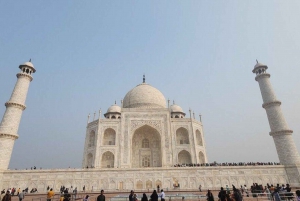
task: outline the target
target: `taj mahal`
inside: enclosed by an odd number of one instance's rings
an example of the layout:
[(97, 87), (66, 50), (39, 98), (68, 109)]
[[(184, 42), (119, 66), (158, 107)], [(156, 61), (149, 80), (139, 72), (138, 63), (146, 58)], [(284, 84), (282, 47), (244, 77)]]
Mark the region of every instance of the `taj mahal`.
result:
[(87, 127), (86, 138), (83, 161), (83, 167), (108, 168), (128, 168), (163, 167), (169, 167), (175, 164), (207, 163), (207, 160), (203, 135), (202, 124), (193, 118), (186, 118), (184, 112), (180, 106), (174, 104), (168, 107), (166, 105), (166, 100), (163, 94), (158, 90), (145, 82), (145, 77), (142, 83), (138, 85), (127, 93), (122, 102), (122, 106), (112, 105), (103, 116), (106, 118), (100, 118), (89, 123)]
[[(206, 146), (201, 118), (197, 120), (189, 109), (188, 116), (179, 105), (170, 103), (159, 90), (147, 83), (144, 76), (142, 82), (127, 92), (120, 105), (114, 104), (102, 115), (99, 110), (99, 118), (88, 119), (86, 130), (82, 163), (82, 168), (74, 169), (41, 169), (33, 171), (29, 170), (9, 170), (8, 168), (15, 140), (19, 138), (18, 131), (22, 113), (26, 108), (25, 102), (30, 83), (36, 70), (33, 64), (29, 61), (19, 66), (20, 71), (17, 75), (17, 82), (10, 98), (5, 104), (6, 108), (0, 126), (0, 188), (16, 187), (25, 188), (36, 188), (43, 193), (48, 185), (56, 191), (62, 186), (74, 186), (80, 189), (84, 186), (88, 189), (112, 191), (139, 190), (153, 189), (158, 185), (163, 188), (172, 189), (180, 184), (180, 188), (188, 190), (197, 189), (200, 183), (205, 188), (213, 189), (232, 184), (238, 186), (245, 184), (250, 186), (253, 182), (265, 185), (269, 183), (288, 183), (294, 187), (300, 187), (300, 158), (294, 141), (292, 137), (293, 132), (288, 126), (280, 107), (281, 103), (277, 98), (270, 82), (270, 75), (267, 71), (268, 66), (257, 62), (252, 70), (259, 85), (263, 101), (262, 107), (266, 110), (270, 128), (270, 135), (274, 141), (279, 159), (281, 165), (243, 166), (230, 166), (188, 165), (192, 164), (208, 164)], [(183, 166), (177, 167), (176, 163)]]

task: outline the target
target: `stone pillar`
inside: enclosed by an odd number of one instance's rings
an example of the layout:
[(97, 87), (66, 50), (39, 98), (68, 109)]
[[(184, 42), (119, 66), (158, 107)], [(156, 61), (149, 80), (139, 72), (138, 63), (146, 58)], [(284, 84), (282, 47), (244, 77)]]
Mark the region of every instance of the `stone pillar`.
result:
[(6, 170), (9, 164), (15, 139), (19, 138), (17, 134), (22, 114), (23, 110), (26, 108), (25, 103), (26, 98), (30, 82), (33, 80), (32, 75), (36, 70), (31, 62), (26, 62), (18, 67), (22, 70), (17, 75), (17, 80), (16, 84), (9, 101), (5, 103), (6, 109), (0, 125), (0, 170)]
[[(298, 166), (300, 165), (300, 158), (294, 141), (292, 135), (293, 131), (289, 129), (283, 114), (280, 107), (281, 103), (276, 97), (274, 91), (270, 82), (270, 75), (265, 71), (269, 68), (265, 65), (261, 64), (257, 62), (252, 72), (256, 74), (255, 80), (258, 81), (261, 92), (263, 103), (262, 107), (266, 110), (267, 115), (271, 131), (269, 135), (273, 137), (280, 163), (286, 166), (287, 174), (288, 178), (289, 176), (289, 181), (295, 185), (299, 186), (300, 182)], [(293, 169), (291, 172), (291, 168)]]

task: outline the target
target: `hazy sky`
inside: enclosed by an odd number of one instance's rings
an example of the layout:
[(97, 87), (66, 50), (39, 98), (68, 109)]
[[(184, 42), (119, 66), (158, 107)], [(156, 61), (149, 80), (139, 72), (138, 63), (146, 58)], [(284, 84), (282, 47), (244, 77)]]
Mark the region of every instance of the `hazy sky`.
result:
[(31, 58), (36, 70), (26, 101), (27, 109), (24, 111), (18, 133), (20, 137), (15, 144), (9, 168), (29, 168), (33, 166), (51, 168), (81, 167), (87, 118), (87, 114), (100, 110), (104, 111), (117, 100), (118, 105), (128, 91), (142, 82), (142, 74), (146, 73), (146, 82), (160, 90), (167, 99), (174, 100), (188, 113), (189, 108), (202, 115), (209, 162), (270, 161), (278, 161), (275, 145), (269, 133), (270, 129), (265, 111), (261, 106), (262, 100), (258, 84), (254, 79), (255, 75), (251, 72), (257, 60), (268, 65), (272, 83), (278, 99), (282, 102), (282, 109), (289, 126), (294, 132), (293, 136), (300, 151), (300, 67), (300, 1), (146, 1), (0, 1), (0, 69), (0, 116), (5, 112), (4, 102), (8, 101), (17, 79), (15, 75), (19, 72), (18, 66)]

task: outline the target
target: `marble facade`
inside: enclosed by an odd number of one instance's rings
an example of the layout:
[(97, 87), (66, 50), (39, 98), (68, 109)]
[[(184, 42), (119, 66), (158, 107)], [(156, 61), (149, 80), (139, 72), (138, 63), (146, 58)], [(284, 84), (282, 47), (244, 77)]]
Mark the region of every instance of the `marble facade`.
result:
[(192, 190), (196, 190), (201, 183), (203, 189), (219, 189), (220, 187), (233, 184), (237, 186), (246, 184), (249, 188), (255, 182), (263, 185), (270, 184), (284, 184), (288, 182), (284, 165), (268, 165), (266, 166), (234, 166), (200, 167), (188, 167), (146, 168), (116, 168), (72, 169), (35, 170), (6, 170), (0, 177), (1, 181), (0, 186), (3, 188), (11, 187), (30, 188), (37, 188), (39, 192), (44, 192), (48, 185), (56, 191), (63, 185), (67, 187), (71, 186), (76, 187), (81, 191), (84, 184), (87, 191), (98, 191), (105, 188), (105, 191), (129, 191), (133, 189), (139, 191), (154, 190), (158, 184), (162, 189), (175, 190), (173, 184), (180, 183), (180, 189)]

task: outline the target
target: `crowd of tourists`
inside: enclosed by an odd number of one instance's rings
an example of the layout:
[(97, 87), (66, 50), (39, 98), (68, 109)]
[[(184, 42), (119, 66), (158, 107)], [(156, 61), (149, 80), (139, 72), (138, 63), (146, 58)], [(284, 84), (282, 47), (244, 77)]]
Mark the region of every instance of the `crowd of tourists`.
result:
[[(270, 200), (278, 201), (285, 200), (293, 200), (294, 196), (292, 192), (291, 193), (291, 188), (289, 184), (284, 185), (283, 183), (281, 186), (278, 184), (275, 186), (267, 184), (267, 185), (263, 187), (263, 185), (258, 185), (257, 183), (253, 183), (249, 190), (246, 185), (242, 186), (242, 184), (239, 189), (232, 185), (232, 189), (230, 189), (227, 184), (225, 190), (222, 186), (221, 189), (218, 194), (218, 200), (221, 201), (242, 201), (244, 196), (248, 197), (252, 197), (255, 198), (265, 196)], [(214, 201), (214, 197), (210, 189), (207, 193), (206, 195), (207, 197), (207, 201)], [(300, 191), (298, 190), (297, 190), (295, 195), (298, 201), (300, 200)]]
[[(24, 190), (21, 191), (20, 188), (17, 190), (14, 188), (10, 188), (6, 190), (4, 189), (2, 190), (0, 194), (0, 201), (11, 201), (11, 197), (13, 196), (17, 196), (19, 199), (19, 201), (22, 201), (25, 197), (26, 191)], [(27, 187), (27, 192), (28, 192), (28, 188)]]
[[(65, 186), (61, 186), (60, 189), (60, 201), (70, 201), (72, 196), (73, 196), (73, 200), (76, 200), (78, 189), (77, 191), (77, 187), (73, 188), (73, 186), (69, 187), (71, 188), (66, 188)], [(55, 191), (54, 193), (53, 189), (48, 186), (47, 189), (47, 201), (51, 201), (51, 199), (53, 199), (55, 195)], [(85, 192), (85, 185), (83, 188), (83, 192)], [(88, 195), (87, 199), (89, 197)]]
[(1, 194), (5, 194), (6, 191), (10, 193), (9, 194), (12, 196), (16, 196), (15, 195), (17, 196), (22, 192), (24, 191), (25, 194), (30, 193), (28, 192), (33, 193), (34, 193), (38, 192), (37, 188), (32, 188), (29, 192), (29, 188), (27, 187), (23, 190), (22, 190), (19, 188), (17, 189), (13, 187), (14, 188), (8, 188), (7, 190), (3, 189), (1, 192)]
[(196, 163), (185, 164), (187, 163), (179, 164), (175, 164), (174, 167), (192, 167), (209, 166), (256, 166), (273, 165), (280, 165), (280, 163), (276, 162), (248, 162), (230, 163), (227, 162), (223, 163), (218, 163), (214, 162), (214, 163), (201, 163), (194, 164)]
[[(233, 184), (231, 189), (227, 184), (225, 188), (221, 187), (220, 191), (218, 193), (218, 198), (215, 200), (222, 201), (243, 201), (243, 197), (251, 197), (256, 198), (264, 196), (270, 201), (295, 200), (300, 201), (300, 190), (297, 190), (294, 195), (291, 188), (289, 184), (276, 185), (268, 184), (265, 186), (257, 183), (253, 183), (248, 190), (247, 185), (241, 185), (239, 189), (235, 186)], [(2, 189), (0, 196), (0, 201), (11, 201), (11, 196), (18, 196), (19, 201), (22, 201), (28, 192), (28, 188), (22, 190), (20, 189), (10, 188), (6, 190)], [(163, 191), (158, 184), (156, 191), (155, 189), (149, 197), (144, 192), (140, 201), (160, 201), (165, 201), (166, 196), (164, 191)], [(77, 187), (73, 188), (74, 187), (67, 188), (64, 186), (60, 186), (60, 201), (70, 201), (72, 196), (72, 200), (76, 200), (77, 191)], [(51, 187), (47, 186), (47, 201), (51, 201), (54, 197), (55, 193)], [(212, 191), (208, 189), (206, 196), (208, 201), (215, 201)], [(128, 201), (138, 201), (137, 195), (131, 190)], [(104, 190), (101, 190), (99, 195), (96, 201), (105, 201)], [(82, 201), (89, 201), (90, 195), (85, 195)], [(200, 184), (199, 189), (200, 193), (202, 187)], [(83, 192), (85, 192), (85, 186), (83, 186)], [(35, 187), (31, 190), (34, 191)]]

